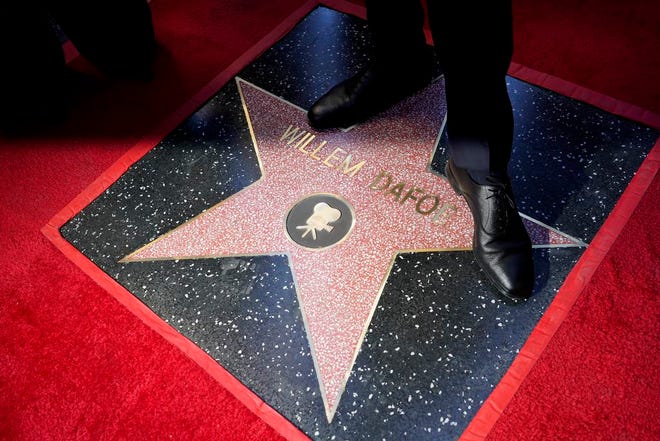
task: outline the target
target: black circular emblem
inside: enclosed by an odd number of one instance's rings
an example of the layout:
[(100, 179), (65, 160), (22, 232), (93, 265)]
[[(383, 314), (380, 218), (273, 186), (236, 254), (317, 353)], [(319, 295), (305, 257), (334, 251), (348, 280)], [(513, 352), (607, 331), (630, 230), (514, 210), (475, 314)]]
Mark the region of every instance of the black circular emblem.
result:
[(342, 241), (350, 232), (354, 223), (354, 216), (352, 207), (344, 200), (332, 194), (314, 194), (306, 197), (295, 204), (290, 210), (286, 219), (286, 230), (290, 238), (296, 243), (306, 248), (319, 249), (330, 247)]

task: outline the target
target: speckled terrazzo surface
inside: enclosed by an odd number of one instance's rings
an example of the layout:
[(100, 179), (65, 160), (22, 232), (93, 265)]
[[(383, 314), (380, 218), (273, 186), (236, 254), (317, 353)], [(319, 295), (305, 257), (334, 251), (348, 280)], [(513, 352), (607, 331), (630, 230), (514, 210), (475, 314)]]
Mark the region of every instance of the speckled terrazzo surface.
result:
[[(239, 74), (62, 229), (63, 236), (160, 316), (210, 355), (258, 395), (313, 439), (456, 439), (496, 385), (568, 274), (611, 210), (658, 135), (654, 131), (511, 78), (508, 84), (517, 122), (511, 171), (517, 202), (536, 245), (537, 283), (534, 298), (522, 304), (505, 301), (492, 290), (470, 254), (471, 218), (464, 203), (453, 194), (441, 173), (445, 159), (442, 126), (445, 111), (442, 79), (381, 116), (348, 131), (315, 132), (306, 125), (303, 110), (327, 89), (365, 64), (368, 35), (363, 21), (319, 7), (287, 36)], [(330, 246), (316, 250), (302, 245), (296, 233), (322, 236)], [(330, 228), (333, 218), (345, 227)]]

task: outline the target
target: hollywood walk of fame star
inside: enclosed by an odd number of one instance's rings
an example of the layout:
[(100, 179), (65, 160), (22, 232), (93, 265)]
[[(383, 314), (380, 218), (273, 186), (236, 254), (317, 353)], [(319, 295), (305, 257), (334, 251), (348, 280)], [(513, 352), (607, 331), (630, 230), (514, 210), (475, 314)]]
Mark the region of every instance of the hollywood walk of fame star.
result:
[[(429, 171), (428, 165), (436, 146), (445, 115), (441, 81), (436, 81), (424, 91), (402, 102), (381, 116), (351, 130), (318, 132), (308, 126), (304, 110), (237, 78), (238, 86), (262, 172), (260, 179), (234, 195), (126, 257), (123, 262), (153, 260), (284, 254), (288, 257), (318, 377), (327, 417), (331, 421), (395, 258), (398, 253), (470, 249), (473, 225), (468, 206), (452, 190), (445, 179)], [(526, 224), (536, 245), (578, 245), (573, 239), (526, 218)], [(291, 224), (287, 229), (287, 219), (304, 201), (312, 201)], [(315, 247), (317, 241), (329, 239), (328, 246)]]

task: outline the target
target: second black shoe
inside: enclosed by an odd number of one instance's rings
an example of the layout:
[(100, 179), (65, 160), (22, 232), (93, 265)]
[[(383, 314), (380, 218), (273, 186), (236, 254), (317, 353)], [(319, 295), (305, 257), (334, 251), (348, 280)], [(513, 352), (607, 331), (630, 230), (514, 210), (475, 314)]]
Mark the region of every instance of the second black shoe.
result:
[(363, 121), (385, 110), (397, 102), (428, 85), (432, 78), (432, 69), (430, 60), (425, 59), (413, 65), (402, 64), (393, 69), (373, 64), (362, 70), (352, 77), (335, 86), (313, 104), (308, 113), (308, 118), (311, 126), (317, 129), (346, 128)]
[(458, 167), (449, 159), (446, 166), (446, 175), (453, 189), (465, 198), (473, 215), (474, 223), (473, 250), (477, 262), (498, 290), (505, 296), (515, 299), (525, 299), (531, 296), (534, 283), (534, 270), (531, 241), (516, 208), (510, 183), (501, 179), (494, 179), (487, 185), (480, 185), (474, 181), (466, 170)]

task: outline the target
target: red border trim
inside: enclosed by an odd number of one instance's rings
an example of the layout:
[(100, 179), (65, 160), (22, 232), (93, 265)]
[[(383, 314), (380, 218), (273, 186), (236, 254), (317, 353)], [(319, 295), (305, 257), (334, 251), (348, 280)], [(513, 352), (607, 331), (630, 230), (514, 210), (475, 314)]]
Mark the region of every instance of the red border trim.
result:
[(567, 278), (553, 301), (532, 332), (508, 370), (460, 437), (459, 441), (476, 441), (485, 439), (525, 379), (540, 357), (554, 335), (568, 315), (571, 309), (621, 232), (660, 168), (660, 139), (659, 139), (624, 192), (613, 210)]
[(41, 230), (45, 236), (67, 257), (124, 306), (147, 325), (180, 350), (197, 364), (248, 408), (287, 439), (294, 441), (308, 441), (308, 437), (289, 421), (266, 403), (201, 349), (160, 318), (136, 297), (101, 270), (60, 235), (58, 227), (51, 222)]
[[(308, 0), (272, 31), (211, 81), (185, 104), (171, 115), (150, 134), (143, 138), (43, 227), (42, 232), (60, 251), (134, 314), (199, 365), (228, 390), (247, 407), (289, 440), (308, 440), (307, 436), (250, 390), (201, 349), (160, 318), (132, 294), (110, 277), (61, 236), (60, 228), (101, 194), (174, 128), (204, 103), (219, 89), (260, 54), (282, 37), (319, 4), (316, 0)], [(508, 370), (466, 429), (460, 439), (465, 441), (484, 440), (568, 314), (573, 305), (622, 230), (660, 168), (660, 140), (658, 140), (594, 239), (568, 276), (559, 292), (535, 328)], [(595, 106), (604, 110), (660, 129), (660, 115), (512, 62), (509, 72), (512, 76)], [(366, 8), (344, 0), (322, 0), (320, 4), (365, 19)], [(68, 61), (78, 55), (74, 47), (65, 46)]]
[(79, 53), (77, 49), (70, 40), (67, 40), (62, 46), (63, 51), (65, 60), (65, 63), (69, 64), (70, 63), (77, 57), (79, 56)]
[[(460, 437), (460, 441), (479, 441), (485, 439), (567, 316), (572, 307), (619, 235), (660, 168), (660, 138), (654, 146), (587, 249), (567, 277), (555, 298), (539, 321), (507, 371)], [(606, 111), (656, 128), (660, 128), (660, 115), (621, 101), (550, 75), (528, 68), (517, 63), (511, 63), (508, 74), (519, 79), (586, 103)], [(335, 9), (364, 18), (366, 14), (365, 8), (349, 3), (344, 0), (323, 0), (324, 4)], [(427, 41), (431, 41), (429, 33), (426, 29)]]
[[(202, 105), (241, 70), (281, 38), (318, 5), (318, 0), (308, 0), (269, 33), (205, 86), (187, 102), (173, 113), (151, 133), (144, 137), (48, 222), (40, 231), (67, 257), (103, 288), (147, 325), (184, 353), (207, 372), (247, 407), (287, 439), (294, 441), (307, 441), (308, 437), (288, 420), (267, 404), (201, 349), (160, 318), (136, 297), (103, 271), (60, 235), (60, 228), (74, 216), (92, 202), (124, 174), (126, 170), (146, 154), (171, 131)], [(70, 43), (63, 45), (69, 62), (78, 54)]]
[(321, 0), (320, 3), (322, 5), (336, 10), (343, 13), (355, 16), (364, 20), (366, 20), (367, 16), (365, 7), (357, 4), (348, 0)]

